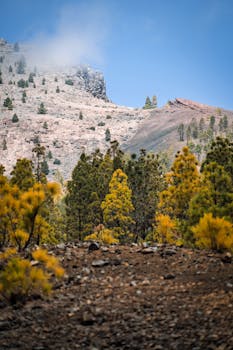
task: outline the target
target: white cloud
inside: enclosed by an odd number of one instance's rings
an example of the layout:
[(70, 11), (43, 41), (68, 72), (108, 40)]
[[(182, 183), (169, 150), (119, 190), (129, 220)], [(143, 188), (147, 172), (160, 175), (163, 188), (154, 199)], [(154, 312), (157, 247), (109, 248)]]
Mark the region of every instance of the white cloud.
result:
[(65, 66), (74, 65), (81, 63), (101, 63), (104, 59), (104, 53), (103, 46), (108, 34), (109, 20), (109, 14), (106, 8), (100, 5), (100, 2), (91, 4), (91, 6), (89, 1), (89, 5), (84, 4), (80, 5), (67, 5), (61, 9), (60, 14), (56, 22), (56, 27), (54, 33), (50, 34), (42, 33), (37, 34), (30, 44), (34, 47), (31, 51), (31, 60), (36, 66), (47, 65)]

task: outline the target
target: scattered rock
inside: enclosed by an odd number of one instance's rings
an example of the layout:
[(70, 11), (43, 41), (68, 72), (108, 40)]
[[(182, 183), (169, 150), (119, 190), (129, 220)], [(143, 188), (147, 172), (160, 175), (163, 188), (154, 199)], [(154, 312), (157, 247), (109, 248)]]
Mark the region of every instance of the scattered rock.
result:
[(100, 247), (98, 243), (97, 242), (94, 242), (90, 243), (90, 244), (88, 248), (88, 252), (90, 252), (95, 251), (100, 249)]
[(109, 261), (107, 260), (95, 260), (92, 262), (92, 266), (95, 267), (101, 267), (109, 265)]
[(59, 249), (64, 250), (66, 247), (65, 243), (59, 243), (59, 245), (58, 243), (56, 247)]
[(158, 248), (156, 247), (148, 247), (141, 250), (142, 255), (143, 254), (152, 254), (156, 252), (157, 252)]
[(221, 258), (221, 261), (224, 263), (231, 263), (232, 261), (232, 254), (229, 252), (225, 253)]
[(110, 261), (110, 265), (114, 266), (118, 266), (122, 264), (122, 260), (120, 259), (114, 259)]
[(161, 253), (161, 257), (162, 255), (163, 257), (175, 255), (177, 252), (177, 250), (172, 248), (168, 248), (164, 249)]
[(85, 326), (89, 326), (94, 324), (96, 322), (96, 318), (95, 317), (92, 313), (91, 311), (87, 310), (83, 311), (83, 312), (81, 316), (80, 323)]
[(163, 276), (164, 280), (168, 280), (173, 279), (177, 276), (173, 275), (175, 274), (169, 273)]

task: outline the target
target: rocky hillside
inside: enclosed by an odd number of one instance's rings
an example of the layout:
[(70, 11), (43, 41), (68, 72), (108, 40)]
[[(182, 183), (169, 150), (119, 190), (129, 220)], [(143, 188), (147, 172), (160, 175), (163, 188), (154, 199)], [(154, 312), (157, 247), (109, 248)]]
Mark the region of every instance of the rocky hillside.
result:
[[(116, 105), (107, 99), (105, 82), (102, 74), (86, 66), (68, 67), (61, 68), (57, 67), (34, 67), (29, 58), (30, 52), (28, 47), (10, 44), (1, 38), (0, 43), (0, 69), (1, 73), (0, 86), (0, 158), (8, 173), (18, 158), (23, 157), (31, 158), (32, 150), (37, 142), (46, 147), (51, 178), (57, 169), (65, 178), (69, 178), (72, 171), (82, 151), (91, 152), (98, 148), (105, 150), (110, 146), (110, 140), (117, 139), (119, 143), (128, 142), (137, 131), (139, 123), (148, 116), (150, 112)], [(3, 106), (7, 97), (11, 98), (13, 106)], [(38, 113), (41, 103), (45, 104), (44, 109)], [(15, 113), (19, 121), (11, 121)], [(110, 133), (106, 133), (107, 128)]]
[(31, 158), (33, 149), (38, 142), (45, 147), (49, 169), (49, 177), (53, 178), (58, 169), (65, 179), (69, 178), (74, 167), (83, 151), (89, 153), (98, 148), (103, 151), (109, 147), (111, 140), (117, 140), (126, 152), (137, 152), (143, 148), (153, 152), (166, 151), (172, 159), (175, 152), (188, 143), (192, 150), (200, 159), (204, 157), (208, 144), (214, 136), (219, 135), (227, 136), (233, 139), (233, 112), (179, 98), (174, 101), (169, 101), (163, 108), (140, 109), (118, 106), (109, 100), (106, 93), (106, 87), (103, 75), (87, 66), (67, 67), (35, 66), (31, 58), (31, 47), (8, 43), (0, 38), (0, 162), (5, 166), (8, 173), (18, 158), (23, 157)]
[(232, 139), (233, 135), (233, 111), (229, 111), (218, 107), (213, 107), (181, 98), (178, 98), (173, 101), (169, 101), (164, 107), (151, 110), (149, 117), (141, 123), (139, 128), (135, 135), (131, 138), (129, 143), (124, 145), (124, 150), (132, 152), (137, 152), (144, 147), (149, 151), (167, 151), (173, 154), (188, 143), (195, 153), (204, 155), (206, 147), (213, 137), (220, 135)]

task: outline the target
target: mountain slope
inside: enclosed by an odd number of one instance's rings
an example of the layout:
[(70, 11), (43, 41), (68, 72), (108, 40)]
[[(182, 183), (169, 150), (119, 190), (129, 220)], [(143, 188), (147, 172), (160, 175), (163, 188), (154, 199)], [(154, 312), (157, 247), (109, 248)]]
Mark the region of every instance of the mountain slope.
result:
[[(27, 59), (27, 47), (20, 47), (19, 51), (15, 51), (14, 46), (1, 39), (0, 44), (0, 66), (2, 81), (0, 85), (0, 161), (6, 168), (8, 173), (19, 157), (31, 158), (31, 152), (37, 142), (46, 147), (46, 153), (52, 155), (52, 159), (47, 158), (51, 177), (58, 168), (65, 178), (69, 178), (72, 170), (76, 164), (80, 154), (85, 150), (88, 154), (98, 148), (105, 151), (111, 143), (106, 140), (106, 130), (109, 129), (111, 136), (111, 140), (117, 139), (120, 144), (127, 141), (135, 134), (141, 120), (148, 116), (149, 112), (117, 105), (109, 101), (106, 95), (106, 88), (102, 74), (86, 66), (68, 67), (51, 67), (35, 68)], [(13, 100), (13, 111), (3, 106), (7, 96)], [(38, 108), (42, 102), (46, 110), (46, 114), (38, 114)], [(26, 62), (23, 72), (19, 73), (20, 62)], [(20, 122), (12, 123), (12, 117), (16, 113)], [(19, 87), (18, 84), (22, 85), (22, 80), (27, 82), (28, 87)], [(56, 159), (61, 164), (53, 164)], [(34, 79), (32, 83), (26, 81)], [(23, 93), (26, 97), (23, 102)]]
[[(49, 177), (53, 178), (58, 169), (65, 179), (70, 178), (73, 169), (83, 151), (90, 153), (98, 148), (104, 152), (110, 145), (110, 140), (117, 140), (125, 152), (137, 153), (143, 148), (152, 152), (167, 151), (171, 157), (186, 144), (198, 155), (199, 159), (204, 157), (207, 145), (215, 135), (227, 136), (233, 139), (233, 112), (179, 98), (161, 108), (147, 109), (138, 109), (115, 105), (108, 99), (103, 74), (87, 66), (67, 67), (59, 67), (42, 65), (36, 68), (30, 58), (30, 47), (10, 44), (0, 38), (0, 161), (9, 173), (18, 158), (26, 157), (32, 159), (32, 150), (38, 142), (46, 148), (46, 158), (49, 168)], [(13, 108), (4, 106), (7, 97), (12, 100)], [(45, 109), (44, 114), (37, 114), (42, 102)], [(183, 142), (177, 130), (183, 126)], [(18, 122), (12, 122), (13, 114), (17, 114)], [(199, 134), (194, 137), (195, 126)], [(201, 131), (201, 119), (205, 120)]]
[[(137, 152), (143, 148), (149, 151), (157, 152), (172, 149), (174, 153), (188, 143), (201, 143), (204, 145), (213, 137), (219, 135), (232, 137), (233, 127), (232, 129), (233, 117), (233, 112), (184, 99), (178, 98), (170, 102), (162, 108), (155, 109), (151, 110), (149, 117), (141, 123), (139, 128), (135, 135), (131, 138), (129, 142), (124, 144), (123, 147), (126, 151), (133, 152)], [(192, 138), (193, 126), (195, 123), (199, 133), (201, 128), (200, 124), (201, 118), (203, 118), (204, 124), (202, 132), (202, 137)], [(184, 128), (184, 141), (180, 141), (178, 130), (179, 126), (183, 124)], [(227, 127), (221, 129), (221, 124), (223, 123), (223, 119), (227, 119)], [(212, 135), (207, 135), (210, 130), (211, 118), (214, 123), (212, 127)], [(191, 136), (187, 135), (189, 131), (188, 132), (190, 126)]]

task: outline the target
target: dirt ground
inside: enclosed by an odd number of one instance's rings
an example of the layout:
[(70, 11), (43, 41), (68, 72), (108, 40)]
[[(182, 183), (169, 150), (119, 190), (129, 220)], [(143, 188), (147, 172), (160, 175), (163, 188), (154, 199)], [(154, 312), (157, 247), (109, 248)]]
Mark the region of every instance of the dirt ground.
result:
[(58, 245), (53, 251), (59, 256), (67, 272), (64, 280), (56, 284), (53, 296), (48, 299), (38, 299), (29, 301), (24, 305), (8, 306), (0, 303), (0, 349), (45, 350), (85, 349), (89, 350), (114, 349), (127, 349), (131, 350), (142, 349), (178, 349), (233, 350), (233, 263), (231, 257), (217, 253), (164, 246), (149, 248), (122, 246), (105, 247), (92, 251), (85, 245), (71, 243)]

